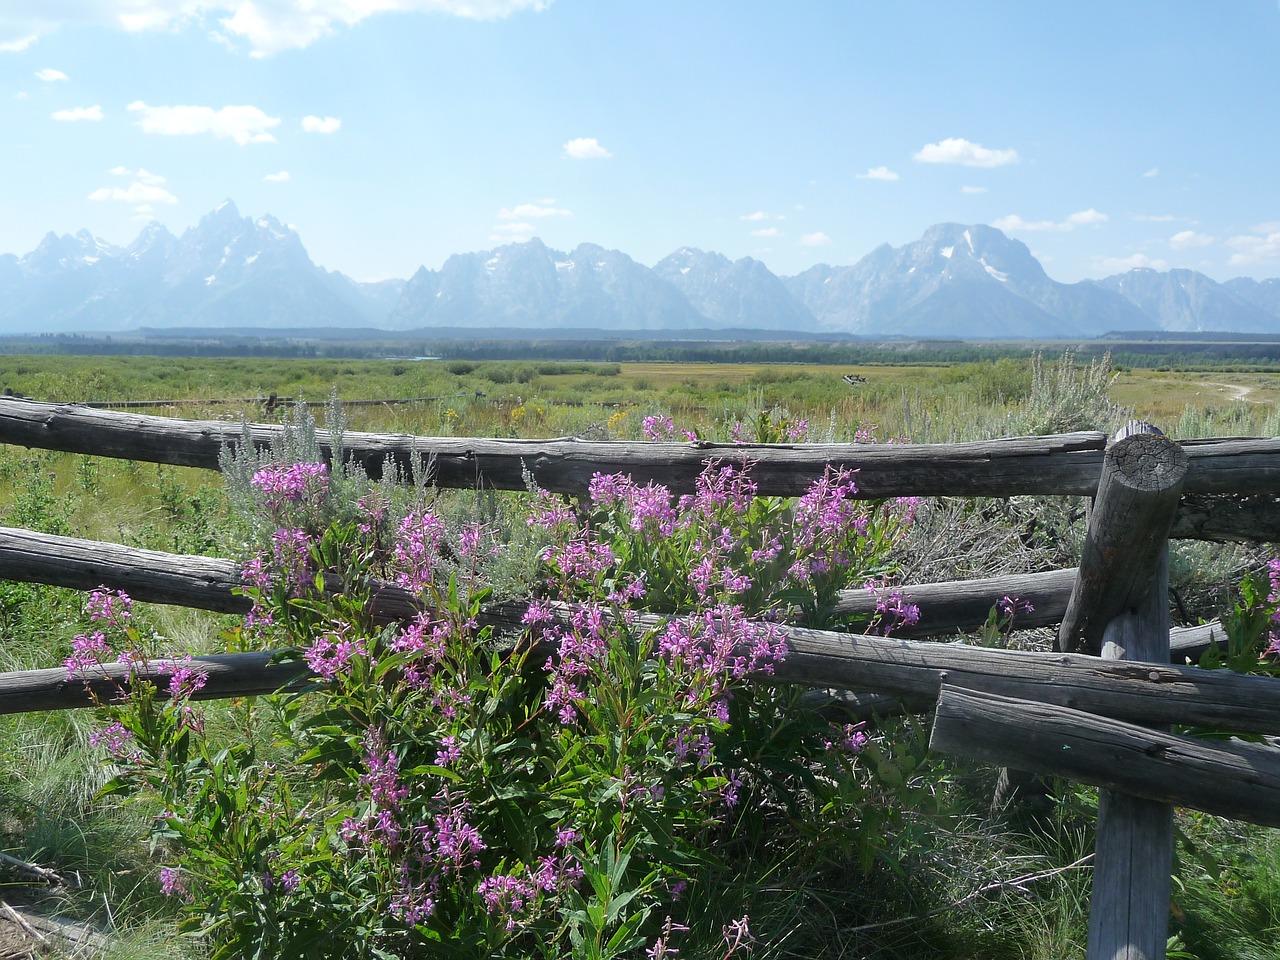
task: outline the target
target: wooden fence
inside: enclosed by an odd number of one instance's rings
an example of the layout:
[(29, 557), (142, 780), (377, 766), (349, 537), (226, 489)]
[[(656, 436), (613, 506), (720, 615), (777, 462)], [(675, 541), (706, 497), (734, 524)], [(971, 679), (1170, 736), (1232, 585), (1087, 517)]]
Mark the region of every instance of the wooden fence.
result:
[[(1231, 740), (1199, 740), (1167, 732), (1174, 723), (1280, 736), (1280, 681), (1188, 666), (1206, 645), (1222, 640), (1221, 624), (1169, 629), (1167, 593), (1168, 538), (1280, 541), (1280, 439), (1224, 439), (1176, 443), (1139, 424), (1112, 441), (1096, 432), (946, 445), (737, 445), (414, 437), (348, 433), (338, 454), (378, 477), (388, 461), (441, 486), (525, 489), (527, 474), (547, 490), (582, 496), (593, 474), (623, 472), (688, 492), (707, 459), (749, 459), (760, 494), (795, 496), (829, 468), (855, 468), (860, 497), (1078, 495), (1094, 498), (1079, 568), (906, 587), (923, 616), (909, 631), (886, 639), (787, 626), (788, 653), (776, 677), (819, 688), (893, 695), (912, 707), (935, 707), (932, 748), (1102, 787), (1088, 957), (1146, 960), (1165, 956), (1172, 854), (1172, 804), (1280, 827), (1280, 748)], [(235, 563), (0, 528), (0, 577), (88, 589), (106, 585), (140, 599), (227, 612), (245, 611)], [(265, 449), (281, 439), (280, 427), (175, 420), (8, 398), (0, 400), (0, 443), (216, 469), (221, 448), (248, 442)], [(1001, 597), (1030, 600), (1036, 610), (1019, 624), (1059, 627), (1053, 653), (997, 650), (917, 639), (977, 628)], [(264, 693), (314, 683), (299, 664), (272, 663), (267, 653), (198, 657), (210, 677), (200, 696), (212, 698)], [(0, 674), (0, 714), (88, 706), (92, 693), (59, 669)], [(374, 585), (376, 615), (391, 621), (414, 613), (414, 599), (390, 585)], [(523, 609), (511, 604), (486, 610), (487, 622), (515, 629)], [(861, 591), (840, 597), (843, 612), (870, 612), (876, 600)], [(151, 667), (162, 680), (169, 665)]]

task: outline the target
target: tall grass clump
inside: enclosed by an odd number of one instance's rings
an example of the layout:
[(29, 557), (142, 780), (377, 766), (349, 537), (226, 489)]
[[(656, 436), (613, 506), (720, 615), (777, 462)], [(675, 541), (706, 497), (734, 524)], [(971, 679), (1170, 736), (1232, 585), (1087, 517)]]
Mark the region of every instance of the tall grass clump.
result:
[(1115, 404), (1110, 397), (1110, 390), (1116, 378), (1109, 353), (1091, 360), (1084, 366), (1077, 365), (1074, 351), (1067, 349), (1056, 362), (1047, 364), (1039, 350), (1031, 356), (1031, 389), (1024, 402), (1009, 413), (1007, 435), (1038, 435), (1084, 430), (1100, 430), (1111, 433), (1128, 419), (1128, 412)]

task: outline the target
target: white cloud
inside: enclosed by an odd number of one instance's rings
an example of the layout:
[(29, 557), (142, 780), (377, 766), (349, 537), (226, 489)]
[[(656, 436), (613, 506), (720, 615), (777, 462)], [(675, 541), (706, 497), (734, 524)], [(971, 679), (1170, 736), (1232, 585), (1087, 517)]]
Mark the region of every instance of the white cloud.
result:
[(52, 119), (65, 122), (84, 121), (99, 121), (103, 119), (103, 113), (99, 104), (89, 107), (79, 107), (59, 110), (52, 113)]
[(126, 187), (104, 187), (93, 191), (87, 198), (93, 201), (119, 201), (131, 204), (148, 204), (153, 203), (176, 204), (178, 199), (164, 187), (133, 181)]
[(108, 171), (112, 175), (128, 177), (139, 181), (145, 184), (154, 186), (166, 183), (166, 178), (162, 176), (152, 173), (144, 168), (140, 168), (136, 170), (131, 170), (122, 166), (117, 166)]
[(327, 116), (323, 118), (309, 114), (303, 118), (301, 122), (302, 129), (307, 132), (326, 134), (333, 134), (341, 128), (341, 119)]
[(1093, 208), (1070, 214), (1064, 223), (1071, 225), (1066, 229), (1070, 229), (1076, 226), (1096, 225), (1109, 221), (1109, 215), (1100, 212)]
[(993, 221), (991, 225), (998, 229), (1008, 233), (1027, 232), (1069, 232), (1080, 226), (1099, 225), (1108, 221), (1109, 216), (1092, 208), (1070, 214), (1065, 220), (1058, 222), (1046, 220), (1029, 221), (1016, 214), (1011, 214)]
[(971, 195), (987, 193), (989, 188), (982, 186), (977, 186), (965, 185), (960, 188), (962, 193)]
[(532, 238), (536, 231), (533, 224), (526, 222), (510, 222), (495, 225), (489, 239), (495, 242), (521, 242)]
[(1169, 265), (1166, 261), (1159, 259), (1152, 259), (1141, 253), (1136, 253), (1128, 257), (1122, 258), (1112, 258), (1094, 257), (1093, 262), (1096, 269), (1108, 274), (1120, 273), (1139, 268), (1148, 268), (1160, 271), (1168, 270)]
[(497, 215), (500, 219), (513, 220), (528, 218), (561, 217), (567, 217), (573, 215), (571, 210), (554, 207), (555, 200), (547, 200), (542, 203), (525, 203), (519, 204), (512, 208), (503, 208), (498, 211)]
[(896, 181), (900, 179), (899, 174), (884, 166), (881, 166), (868, 169), (865, 173), (856, 174), (856, 179), (862, 179), (882, 181)]
[(1145, 171), (1142, 175), (1143, 178), (1153, 178), (1159, 176), (1159, 166), (1153, 167)]
[(745, 215), (740, 216), (739, 219), (745, 221), (764, 221), (770, 219), (770, 215), (763, 211), (755, 211), (755, 212)]
[(1052, 231), (1062, 228), (1058, 225), (1051, 221), (1028, 221), (1015, 214), (1011, 214), (993, 221), (991, 225), (996, 228), (1005, 232)]
[[(1167, 223), (1184, 221), (1186, 218), (1173, 215), (1154, 215), (1138, 214), (1133, 217), (1134, 221), (1142, 222)], [(1188, 221), (1193, 223), (1196, 221)]]
[(931, 163), (956, 164), (968, 166), (989, 168), (1018, 163), (1019, 159), (1016, 149), (990, 149), (962, 138), (948, 138), (935, 143), (927, 144), (914, 154), (914, 159), (920, 162)]
[(1228, 259), (1228, 266), (1250, 266), (1280, 262), (1280, 223), (1259, 224), (1255, 233), (1231, 237), (1224, 242), (1235, 251)]
[(246, 42), (253, 57), (266, 57), (285, 50), (302, 48), (342, 28), (350, 28), (371, 15), (390, 12), (435, 14), (477, 20), (498, 20), (523, 11), (547, 10), (553, 0), (97, 0), (93, 2), (41, 0), (40, 4), (28, 4), (23, 12), (0, 12), (0, 31), (23, 37), (0, 44), (0, 51), (18, 52), (27, 48), (42, 34), (48, 34), (62, 26), (114, 27), (129, 32), (152, 31), (175, 31), (187, 28), (205, 29), (215, 21), (222, 30), (209, 33), (212, 39)]
[(131, 170), (122, 166), (117, 166), (108, 171), (111, 175), (126, 177), (137, 180), (144, 184), (154, 186), (166, 183), (166, 178), (150, 172), (143, 167), (136, 170)]
[(291, 181), (291, 174), (286, 169), (278, 172), (265, 175), (263, 181), (277, 183)]
[(51, 68), (44, 68), (35, 73), (36, 78), (44, 82), (49, 82), (68, 81), (69, 77), (62, 71)]
[(0, 53), (17, 53), (25, 51), (33, 45), (39, 37), (35, 34), (4, 41), (0, 41)]
[(778, 228), (772, 227), (767, 227), (750, 231), (750, 236), (761, 238), (772, 238), (781, 236), (781, 232)]
[(830, 237), (822, 231), (802, 235), (798, 238), (798, 242), (801, 246), (812, 247), (819, 247), (828, 245), (832, 242)]
[(146, 133), (171, 136), (209, 134), (221, 139), (231, 139), (240, 145), (275, 142), (275, 137), (268, 131), (281, 123), (280, 119), (269, 116), (257, 107), (245, 105), (227, 106), (217, 110), (204, 106), (150, 106), (139, 100), (128, 105), (128, 111), (139, 114), (138, 126)]
[(597, 138), (584, 138), (569, 139), (563, 146), (563, 155), (568, 158), (579, 159), (600, 159), (609, 158), (613, 156), (609, 150), (600, 145)]
[(1214, 237), (1188, 229), (1179, 232), (1170, 237), (1169, 244), (1174, 250), (1184, 250), (1204, 247), (1212, 245), (1215, 241)]

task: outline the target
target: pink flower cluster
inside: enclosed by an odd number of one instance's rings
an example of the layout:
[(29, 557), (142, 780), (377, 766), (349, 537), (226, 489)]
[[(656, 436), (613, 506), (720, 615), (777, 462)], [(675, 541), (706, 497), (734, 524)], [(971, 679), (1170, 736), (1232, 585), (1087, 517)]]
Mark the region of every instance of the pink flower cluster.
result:
[(686, 680), (685, 701), (689, 707), (707, 709), (718, 722), (728, 722), (727, 686), (730, 680), (740, 680), (752, 674), (772, 674), (775, 664), (786, 658), (787, 640), (778, 625), (748, 619), (740, 605), (723, 604), (702, 612), (699, 616), (674, 619), (668, 623), (658, 642), (658, 653), (674, 672)]
[(86, 604), (86, 612), (91, 621), (103, 623), (110, 628), (121, 629), (133, 618), (133, 603), (130, 597), (122, 591), (113, 591), (103, 588), (91, 591)]
[(339, 677), (349, 676), (353, 657), (368, 657), (368, 650), (364, 638), (358, 635), (351, 637), (352, 631), (349, 624), (338, 624), (335, 628), (317, 636), (303, 655), (311, 671), (326, 681), (332, 681)]
[(837, 471), (829, 470), (797, 501), (793, 523), (796, 559), (789, 572), (799, 583), (809, 583), (812, 579), (853, 563), (850, 544), (867, 534), (868, 518), (858, 499), (853, 470), (841, 469)]
[(915, 625), (920, 620), (920, 610), (919, 606), (906, 600), (904, 592), (898, 587), (885, 591), (875, 581), (869, 581), (864, 585), (868, 592), (876, 598), (876, 609), (874, 625), (883, 635), (889, 636), (895, 628)]
[(642, 430), (645, 439), (652, 441), (669, 441), (675, 439), (676, 431), (673, 421), (667, 415), (652, 415), (643, 417)]
[(431, 584), (440, 555), (442, 541), (447, 532), (443, 522), (437, 515), (427, 512), (408, 514), (399, 525), (392, 557), (396, 567), (396, 583), (414, 593)]
[(307, 501), (322, 501), (327, 494), (329, 482), (328, 469), (325, 463), (298, 463), (290, 465), (271, 465), (255, 472), (250, 482), (252, 486), (262, 492), (268, 509), (275, 515), (282, 513), (290, 504), (297, 504)]
[(1272, 622), (1271, 641), (1263, 655), (1272, 655), (1280, 657), (1280, 558), (1269, 561), (1268, 568), (1270, 587), (1268, 602), (1277, 607), (1271, 618)]

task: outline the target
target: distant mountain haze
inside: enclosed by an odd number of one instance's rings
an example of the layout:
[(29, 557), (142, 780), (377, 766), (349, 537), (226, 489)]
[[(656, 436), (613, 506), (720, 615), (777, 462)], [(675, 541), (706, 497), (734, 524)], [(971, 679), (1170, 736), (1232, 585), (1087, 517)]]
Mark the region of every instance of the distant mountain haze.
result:
[(268, 215), (247, 219), (228, 200), (178, 237), (153, 222), (126, 248), (113, 247), (85, 231), (61, 237), (51, 233), (26, 256), (0, 255), (0, 333), (121, 331), (147, 327), (264, 328), (366, 327), (399, 330), (442, 328), (577, 329), (647, 331), (731, 329), (926, 337), (1089, 337), (1116, 330), (1280, 332), (1280, 279), (1215, 281), (1195, 271), (1138, 269), (1096, 281), (1062, 284), (1051, 279), (1025, 245), (988, 225), (937, 224), (915, 242), (896, 248), (884, 244), (851, 266), (817, 265), (793, 277), (778, 277), (752, 257), (732, 261), (723, 255), (685, 246), (648, 268), (621, 252), (585, 242), (569, 252), (554, 251), (537, 239), (450, 257), (439, 270), (419, 269), (410, 279), (363, 283), (314, 265), (295, 231)]

